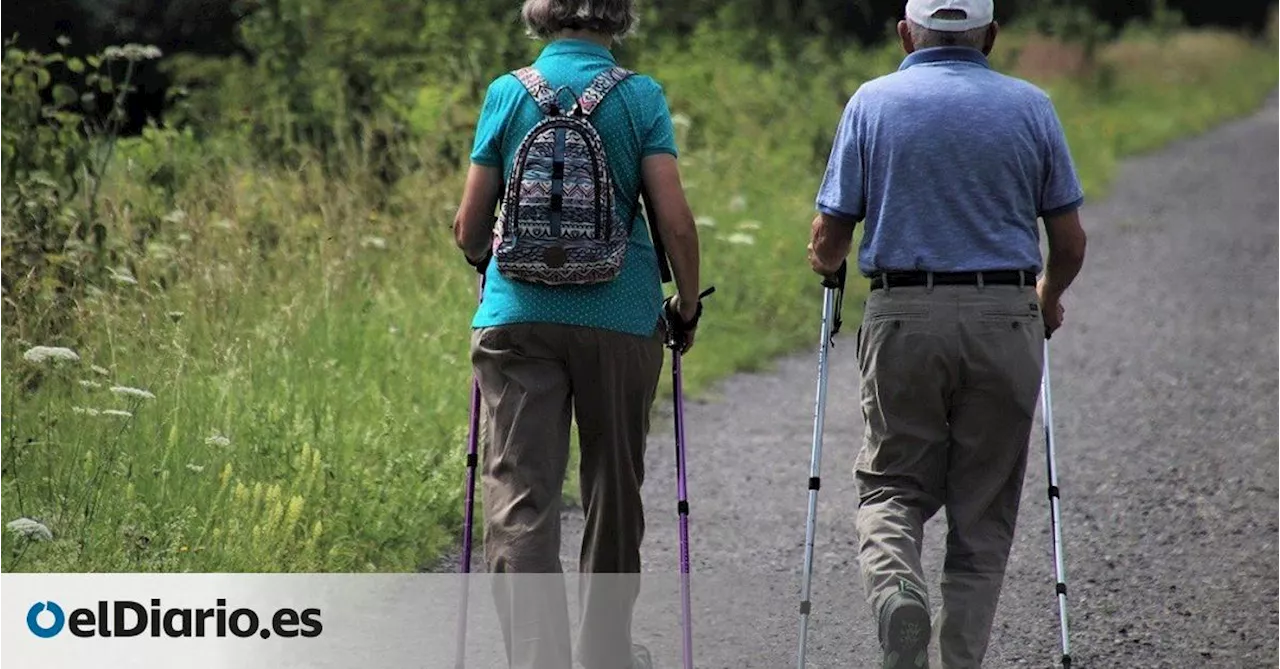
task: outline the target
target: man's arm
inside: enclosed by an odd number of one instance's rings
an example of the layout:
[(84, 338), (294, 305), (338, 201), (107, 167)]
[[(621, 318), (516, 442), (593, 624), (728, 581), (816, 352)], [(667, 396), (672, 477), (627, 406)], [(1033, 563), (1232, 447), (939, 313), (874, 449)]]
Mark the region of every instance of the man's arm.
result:
[(812, 223), (808, 256), (811, 267), (818, 275), (829, 276), (835, 274), (850, 253), (855, 226), (864, 216), (866, 202), (864, 165), (862, 139), (860, 131), (860, 90), (848, 101), (834, 136), (825, 174), (816, 199), (816, 207), (819, 213)]
[(824, 277), (834, 275), (850, 253), (856, 221), (826, 213), (820, 213), (812, 222), (811, 239), (808, 249), (809, 262), (814, 271)]
[(1049, 253), (1044, 274), (1042, 278), (1043, 293), (1053, 298), (1060, 298), (1070, 286), (1083, 267), (1087, 243), (1087, 236), (1081, 224), (1079, 210), (1075, 209), (1068, 212), (1046, 217), (1045, 222)]
[(474, 265), (486, 259), (489, 255), (496, 210), (502, 184), (501, 171), (495, 167), (472, 164), (469, 170), (462, 200), (453, 224), (456, 245), (462, 250), (468, 261)]
[(1082, 186), (1076, 173), (1064, 129), (1047, 95), (1043, 100), (1042, 117), (1045, 135), (1045, 156), (1043, 189), (1039, 205), (1045, 224), (1049, 255), (1038, 289), (1047, 335), (1062, 326), (1064, 315), (1061, 298), (1081, 270), (1085, 258), (1086, 236), (1080, 221), (1079, 210), (1084, 198)]
[(1065, 310), (1061, 303), (1061, 298), (1081, 270), (1084, 262), (1087, 240), (1081, 224), (1077, 208), (1065, 212), (1046, 216), (1045, 221), (1049, 252), (1045, 270), (1037, 288), (1047, 337), (1062, 326), (1065, 316)]

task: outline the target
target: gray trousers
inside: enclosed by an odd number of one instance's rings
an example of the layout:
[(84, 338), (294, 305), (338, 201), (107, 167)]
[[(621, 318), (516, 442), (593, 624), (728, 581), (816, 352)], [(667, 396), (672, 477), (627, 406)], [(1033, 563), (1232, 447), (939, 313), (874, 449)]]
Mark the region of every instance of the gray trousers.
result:
[(631, 616), (639, 591), (640, 549), (645, 527), (640, 491), (644, 478), (644, 459), (650, 412), (665, 357), (660, 332), (649, 338), (596, 329), (537, 323), (479, 329), (473, 333), (472, 360), (482, 395), (484, 556), (494, 580), (494, 597), (512, 669), (567, 669), (573, 666), (564, 579), (562, 575), (560, 521), (562, 490), (570, 454), (571, 418), (579, 428), (581, 494), (587, 524), (580, 556), (578, 660), (585, 669), (626, 669), (631, 663)]
[(873, 291), (868, 298), (858, 342), (865, 435), (855, 472), (861, 498), (856, 521), (860, 544), (860, 564), (868, 600), (876, 617), (885, 601), (903, 582), (928, 597), (920, 563), (924, 524), (944, 506), (948, 523), (940, 610), (933, 624), (943, 669), (975, 669), (982, 666), (1014, 534), (1042, 372), (1044, 328), (1034, 287), (986, 286), (899, 287)]

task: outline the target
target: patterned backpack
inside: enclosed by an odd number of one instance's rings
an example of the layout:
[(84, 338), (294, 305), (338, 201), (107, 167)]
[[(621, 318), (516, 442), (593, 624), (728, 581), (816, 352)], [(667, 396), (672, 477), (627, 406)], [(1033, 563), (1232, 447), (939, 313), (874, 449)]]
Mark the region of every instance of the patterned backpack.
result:
[(613, 87), (634, 73), (616, 66), (595, 77), (569, 112), (561, 112), (557, 95), (542, 75), (530, 66), (513, 72), (547, 116), (528, 132), (518, 147), (495, 229), (494, 256), (499, 272), (512, 279), (548, 285), (585, 285), (611, 281), (620, 273), (639, 197), (628, 218), (620, 218), (615, 211), (614, 187), (602, 138), (589, 121), (589, 117)]

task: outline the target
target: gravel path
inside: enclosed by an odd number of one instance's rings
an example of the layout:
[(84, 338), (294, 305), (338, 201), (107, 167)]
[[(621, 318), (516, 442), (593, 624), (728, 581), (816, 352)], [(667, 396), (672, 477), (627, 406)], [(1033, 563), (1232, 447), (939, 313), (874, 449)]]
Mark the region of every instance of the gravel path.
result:
[[(1273, 98), (1260, 113), (1124, 165), (1111, 196), (1082, 212), (1091, 239), (1087, 266), (1068, 296), (1066, 327), (1052, 343), (1052, 376), (1074, 664), (1080, 669), (1277, 667), (1277, 448), (1277, 108)], [(816, 349), (780, 361), (769, 375), (737, 375), (717, 387), (715, 400), (686, 407), (696, 665), (706, 668), (794, 667), (816, 362)], [(853, 339), (857, 323), (849, 320), (832, 354), (808, 667), (875, 667), (878, 648), (858, 577), (852, 516), (857, 504), (851, 469), (862, 434)], [(1036, 427), (1018, 532), (986, 667), (1053, 667), (1059, 654), (1042, 435)], [(637, 640), (650, 646), (660, 667), (680, 667), (674, 453), (669, 406), (661, 409), (651, 438), (645, 494), (649, 520), (645, 550), (646, 587), (637, 620)], [(928, 527), (925, 562), (936, 597), (945, 519), (940, 514)], [(582, 515), (576, 510), (565, 512), (565, 569), (576, 570)]]

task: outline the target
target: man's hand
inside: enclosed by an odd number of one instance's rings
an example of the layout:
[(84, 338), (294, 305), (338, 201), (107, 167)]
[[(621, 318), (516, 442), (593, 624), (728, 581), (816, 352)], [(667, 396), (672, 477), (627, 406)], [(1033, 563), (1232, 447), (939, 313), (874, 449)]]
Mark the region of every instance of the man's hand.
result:
[(835, 275), (843, 260), (830, 261), (819, 256), (816, 252), (813, 243), (810, 243), (808, 250), (808, 259), (814, 272), (824, 277), (830, 277)]
[(817, 216), (812, 223), (811, 240), (808, 246), (808, 257), (812, 270), (823, 277), (833, 277), (845, 261), (851, 249), (855, 222), (839, 218), (823, 213)]
[(1044, 322), (1046, 338), (1062, 326), (1065, 315), (1065, 310), (1061, 303), (1061, 295), (1049, 290), (1043, 278), (1037, 286), (1037, 290)]

